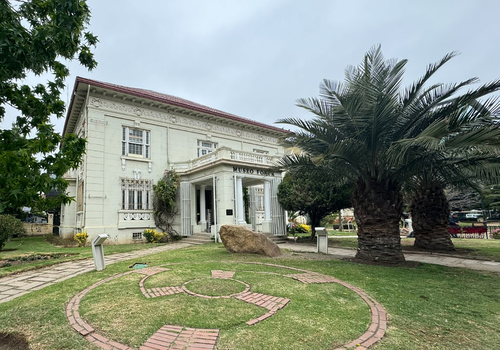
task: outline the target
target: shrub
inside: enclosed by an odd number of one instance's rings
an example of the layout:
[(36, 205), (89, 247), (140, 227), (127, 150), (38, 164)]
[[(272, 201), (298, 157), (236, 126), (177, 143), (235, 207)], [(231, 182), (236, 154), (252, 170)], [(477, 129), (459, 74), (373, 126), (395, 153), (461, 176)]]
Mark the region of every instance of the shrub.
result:
[(17, 236), (21, 236), (25, 234), (24, 226), (22, 222), (11, 215), (0, 215), (0, 250), (4, 248), (5, 243), (10, 237)]
[(158, 232), (154, 229), (147, 229), (143, 231), (143, 235), (146, 239), (148, 243), (160, 243), (165, 235), (164, 233)]
[(85, 246), (88, 239), (88, 235), (85, 230), (84, 232), (78, 233), (76, 234), (74, 238), (78, 243), (79, 248), (80, 247), (84, 247)]
[(154, 194), (153, 199), (153, 213), (156, 226), (169, 234), (169, 235), (174, 236), (178, 234), (174, 229), (172, 225), (177, 213), (176, 199), (180, 184), (180, 176), (173, 170), (166, 170), (163, 177), (159, 179), (156, 185), (153, 185)]
[(297, 223), (291, 223), (291, 225), (289, 227), (289, 233), (293, 235), (294, 237), (296, 234), (303, 233), (309, 233), (311, 228), (310, 225), (308, 225)]
[(494, 239), (500, 239), (500, 229), (495, 229), (497, 230), (493, 230), (491, 233), (491, 237)]

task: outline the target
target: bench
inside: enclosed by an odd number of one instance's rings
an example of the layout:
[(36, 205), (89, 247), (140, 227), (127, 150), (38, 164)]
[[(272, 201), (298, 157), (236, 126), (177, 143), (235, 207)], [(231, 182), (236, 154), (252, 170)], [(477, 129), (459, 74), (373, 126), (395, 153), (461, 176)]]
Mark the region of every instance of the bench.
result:
[(481, 226), (473, 227), (475, 226), (469, 227), (448, 226), (448, 230), (449, 232), (452, 237), (467, 238), (485, 238), (487, 233), (487, 227)]

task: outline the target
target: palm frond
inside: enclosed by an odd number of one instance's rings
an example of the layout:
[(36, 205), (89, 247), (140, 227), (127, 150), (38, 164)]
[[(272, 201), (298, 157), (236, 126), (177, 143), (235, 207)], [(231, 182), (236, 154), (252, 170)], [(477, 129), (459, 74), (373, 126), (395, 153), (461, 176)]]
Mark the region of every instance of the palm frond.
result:
[(405, 108), (413, 103), (417, 100), (421, 90), (425, 85), (430, 78), (445, 64), (450, 60), (459, 54), (458, 52), (452, 52), (447, 54), (438, 62), (428, 65), (425, 73), (420, 79), (413, 83), (411, 87), (405, 89), (402, 100), (403, 106)]
[(407, 60), (384, 59), (380, 45), (375, 45), (367, 52), (359, 65), (346, 68), (344, 82), (325, 80), (320, 84), (320, 98), (297, 99), (297, 105), (314, 115), (314, 119), (306, 121), (292, 118), (283, 119), (278, 122), (294, 125), (301, 130), (285, 137), (285, 144), (299, 147), (313, 165), (334, 172), (343, 171), (351, 177), (357, 177), (368, 183), (374, 179), (394, 183), (408, 183), (415, 181), (443, 184), (447, 182), (472, 186), (476, 183), (478, 178), (500, 179), (500, 168), (494, 158), (500, 158), (500, 102), (498, 97), (483, 99), (492, 93), (500, 90), (500, 79), (491, 82), (458, 95), (461, 90), (479, 80), (473, 78), (451, 84), (428, 84), (429, 80), (443, 65), (456, 56), (456, 52), (449, 53), (440, 60), (428, 66), (423, 76), (409, 87), (401, 92), (401, 85)]

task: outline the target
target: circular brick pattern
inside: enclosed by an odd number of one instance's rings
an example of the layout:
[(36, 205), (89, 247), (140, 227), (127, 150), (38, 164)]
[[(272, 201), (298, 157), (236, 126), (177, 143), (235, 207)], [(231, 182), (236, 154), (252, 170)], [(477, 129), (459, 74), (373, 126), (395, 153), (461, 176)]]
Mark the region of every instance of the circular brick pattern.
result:
[[(97, 333), (93, 327), (87, 323), (80, 317), (79, 310), (80, 303), (87, 293), (104, 283), (131, 273), (138, 273), (146, 276), (139, 281), (139, 287), (143, 295), (147, 298), (154, 298), (184, 292), (196, 297), (209, 298), (233, 298), (265, 308), (268, 312), (257, 318), (245, 323), (251, 326), (272, 316), (289, 303), (290, 299), (250, 292), (250, 286), (245, 282), (232, 279), (235, 271), (212, 270), (212, 278), (221, 278), (234, 280), (245, 285), (245, 291), (227, 296), (209, 296), (193, 293), (185, 287), (190, 281), (184, 283), (182, 287), (167, 287), (146, 289), (143, 284), (147, 278), (161, 272), (168, 271), (168, 268), (158, 267), (152, 267), (115, 275), (102, 280), (76, 294), (68, 303), (66, 309), (66, 315), (71, 326), (87, 340), (102, 349), (115, 350), (136, 350), (126, 345), (116, 342)], [(365, 350), (375, 343), (382, 339), (387, 328), (387, 313), (380, 303), (371, 297), (363, 290), (330, 276), (317, 273), (306, 270), (273, 264), (263, 263), (239, 262), (243, 264), (249, 264), (262, 265), (292, 270), (294, 273), (280, 276), (288, 277), (303, 283), (337, 283), (357, 293), (370, 308), (371, 316), (371, 322), (367, 330), (360, 337), (345, 345), (333, 350)], [(139, 350), (176, 349), (215, 349), (219, 334), (219, 329), (197, 329), (172, 325), (165, 325), (149, 338)], [(280, 275), (271, 271), (269, 274)]]
[[(241, 284), (244, 286), (244, 290), (239, 292), (233, 293), (229, 295), (220, 295), (214, 296), (198, 293), (196, 293), (188, 289), (187, 286), (190, 283), (205, 280), (211, 280), (208, 278), (206, 279), (197, 279), (188, 281), (184, 283), (182, 287), (183, 291), (190, 295), (199, 297), (215, 299), (226, 298), (226, 299), (231, 298), (235, 296), (249, 291), (250, 289), (250, 285), (242, 281), (237, 280), (232, 278), (225, 278), (221, 280), (223, 280), (227, 280), (236, 282)], [(212, 279), (215, 280), (220, 280), (222, 279), (220, 278), (216, 279)]]

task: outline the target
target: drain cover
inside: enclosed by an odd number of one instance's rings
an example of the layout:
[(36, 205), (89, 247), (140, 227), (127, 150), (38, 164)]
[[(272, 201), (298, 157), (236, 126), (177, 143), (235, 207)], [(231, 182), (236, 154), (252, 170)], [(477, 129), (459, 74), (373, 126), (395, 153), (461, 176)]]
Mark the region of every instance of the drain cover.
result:
[(136, 263), (132, 265), (129, 267), (135, 269), (140, 269), (148, 267), (148, 264), (144, 263)]

